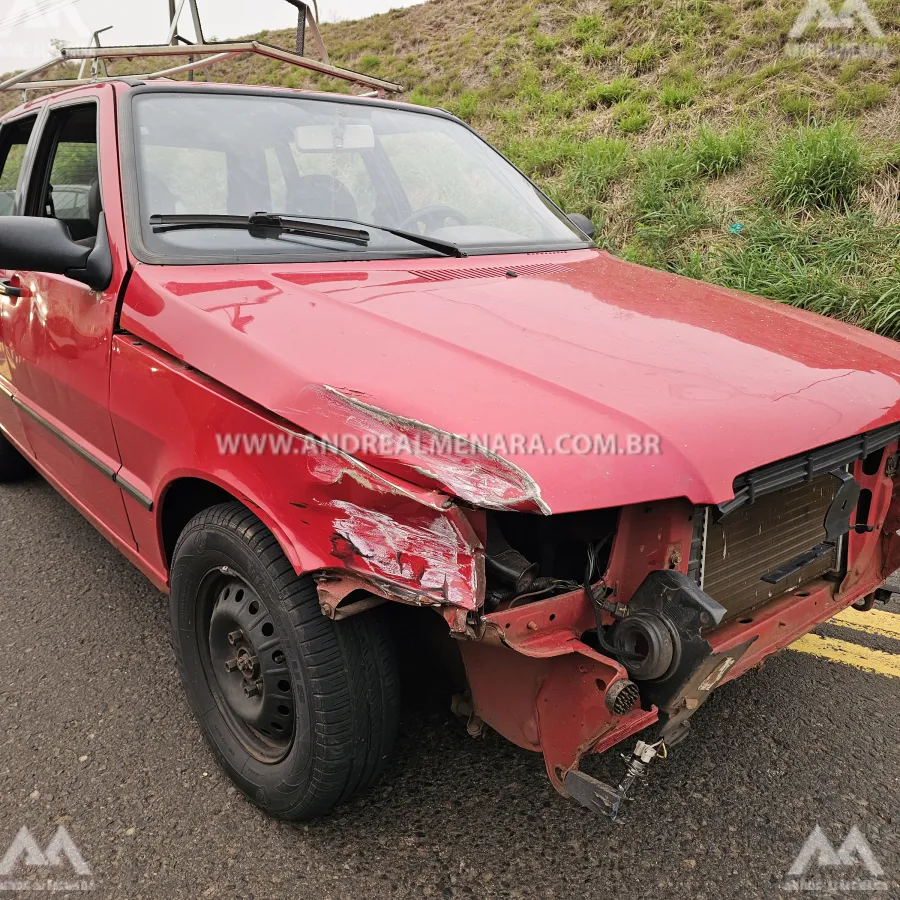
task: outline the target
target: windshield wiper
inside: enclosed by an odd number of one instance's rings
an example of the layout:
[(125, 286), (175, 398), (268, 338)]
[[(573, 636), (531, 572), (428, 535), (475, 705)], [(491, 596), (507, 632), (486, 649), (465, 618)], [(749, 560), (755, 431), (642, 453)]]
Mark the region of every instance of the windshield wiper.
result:
[[(451, 242), (388, 226), (341, 217), (311, 216), (308, 218), (323, 222), (346, 222), (366, 228), (375, 229), (412, 242), (450, 257), (467, 258), (468, 254), (457, 245)], [(286, 222), (292, 222), (296, 218), (289, 215), (280, 215), (275, 217)], [(304, 219), (298, 221), (308, 221)]]
[(263, 238), (276, 237), (283, 233), (339, 241), (367, 247), (371, 239), (369, 233), (363, 230), (343, 228), (318, 221), (311, 221), (300, 218), (279, 216), (266, 213), (256, 213), (249, 216), (209, 215), (151, 215), (149, 221), (155, 233), (179, 230), (233, 228), (248, 231), (251, 236)]
[(152, 215), (149, 221), (155, 233), (200, 228), (234, 228), (248, 230), (252, 236), (267, 238), (286, 233), (337, 240), (368, 247), (371, 238), (368, 231), (344, 228), (326, 223), (335, 222), (345, 222), (367, 228), (376, 229), (435, 251), (449, 257), (464, 258), (468, 255), (456, 244), (388, 226), (339, 217), (313, 216), (306, 218), (297, 216), (261, 212), (248, 216), (210, 215)]

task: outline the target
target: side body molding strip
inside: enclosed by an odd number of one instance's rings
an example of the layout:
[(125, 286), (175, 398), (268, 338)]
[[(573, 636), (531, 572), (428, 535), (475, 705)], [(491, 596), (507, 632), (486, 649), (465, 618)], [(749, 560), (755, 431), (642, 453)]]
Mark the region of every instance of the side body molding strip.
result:
[(153, 511), (153, 500), (146, 496), (114, 470), (104, 463), (34, 410), (17, 395), (13, 393), (0, 381), (0, 391), (10, 398), (15, 406), (51, 433), (71, 450), (116, 484), (143, 507), (146, 511)]

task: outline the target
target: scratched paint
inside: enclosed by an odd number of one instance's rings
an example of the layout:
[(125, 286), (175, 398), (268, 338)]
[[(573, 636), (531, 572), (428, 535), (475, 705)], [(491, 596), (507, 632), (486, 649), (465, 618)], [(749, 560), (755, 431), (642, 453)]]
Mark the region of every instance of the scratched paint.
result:
[(395, 461), (436, 483), (455, 497), (483, 508), (502, 510), (512, 509), (538, 511), (549, 516), (551, 508), (542, 500), (539, 487), (527, 473), (513, 463), (487, 449), (464, 438), (409, 418), (394, 414), (350, 397), (327, 385), (318, 390), (321, 399), (331, 413), (337, 412), (344, 417), (348, 426), (389, 446), (403, 441), (410, 448), (426, 446), (429, 450), (428, 454), (414, 451), (396, 455)]
[[(355, 556), (366, 561), (374, 572), (389, 579), (398, 578), (418, 584), (424, 592), (445, 602), (457, 605), (470, 605), (479, 590), (475, 570), (469, 563), (473, 550), (465, 538), (448, 518), (438, 515), (425, 524), (403, 523), (386, 514), (362, 507), (348, 501), (334, 500), (330, 505), (341, 512), (334, 522), (335, 533), (346, 542), (346, 549), (336, 548), (336, 553), (343, 554), (348, 549)], [(461, 566), (461, 558), (468, 563)]]
[(314, 442), (318, 444), (316, 451), (307, 455), (309, 472), (324, 483), (339, 484), (347, 477), (366, 489), (382, 494), (389, 493), (408, 498), (433, 508), (446, 508), (448, 498), (440, 493), (416, 488), (377, 471), (338, 449), (320, 442)]

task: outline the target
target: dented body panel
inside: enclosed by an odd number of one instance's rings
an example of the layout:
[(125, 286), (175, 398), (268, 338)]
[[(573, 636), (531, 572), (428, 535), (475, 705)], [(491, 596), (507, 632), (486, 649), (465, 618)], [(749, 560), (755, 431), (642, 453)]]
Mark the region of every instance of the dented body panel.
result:
[(288, 428), (219, 386), (157, 350), (127, 335), (114, 338), (111, 411), (124, 463), (121, 474), (153, 500), (154, 509), (148, 511), (131, 499), (130, 515), (140, 549), (159, 578), (165, 578), (166, 565), (158, 509), (165, 505), (167, 491), (182, 478), (206, 479), (232, 493), (257, 513), (276, 535), (298, 572), (344, 568), (380, 593), (415, 604), (436, 605), (449, 604), (475, 610), (483, 594), (483, 566), (479, 541), (468, 521), (444, 495), (401, 484), (318, 442), (297, 444), (304, 452), (255, 458), (221, 455), (215, 436), (221, 432), (250, 433)]

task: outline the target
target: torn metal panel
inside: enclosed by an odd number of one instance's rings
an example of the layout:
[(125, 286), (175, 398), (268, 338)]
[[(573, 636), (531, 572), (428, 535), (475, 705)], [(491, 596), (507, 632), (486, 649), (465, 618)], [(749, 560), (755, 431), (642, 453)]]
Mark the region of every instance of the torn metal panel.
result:
[(481, 508), (540, 512), (549, 516), (551, 508), (542, 500), (539, 486), (525, 471), (497, 454), (461, 436), (440, 430), (424, 423), (389, 412), (349, 396), (324, 384), (318, 392), (331, 413), (339, 413), (353, 431), (363, 437), (363, 451), (366, 437), (372, 446), (390, 448), (392, 458), (403, 467), (435, 483), (452, 495)]
[(309, 470), (317, 479), (332, 484), (338, 484), (346, 477), (355, 481), (361, 486), (378, 493), (393, 493), (413, 500), (436, 509), (447, 509), (452, 503), (451, 498), (439, 492), (418, 488), (382, 472), (378, 471), (332, 445), (307, 435), (298, 434), (284, 429), (286, 433), (304, 442), (310, 451), (307, 455)]
[(415, 585), (421, 594), (435, 602), (473, 608), (475, 599), (483, 592), (475, 559), (477, 549), (448, 517), (425, 512), (405, 521), (399, 520), (393, 516), (346, 501), (334, 500), (331, 504), (338, 512), (334, 521), (333, 554), (352, 568), (362, 568), (384, 579)]

